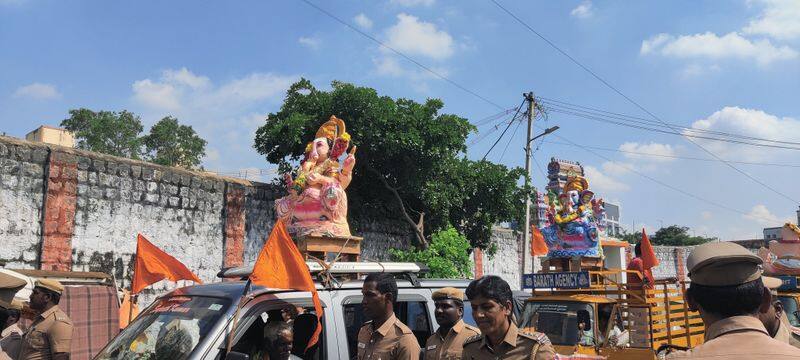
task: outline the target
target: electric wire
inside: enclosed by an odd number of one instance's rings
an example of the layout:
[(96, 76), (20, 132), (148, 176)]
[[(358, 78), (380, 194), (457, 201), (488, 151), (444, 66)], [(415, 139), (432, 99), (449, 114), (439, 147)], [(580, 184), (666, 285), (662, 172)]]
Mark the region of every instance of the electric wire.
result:
[[(759, 216), (739, 210), (706, 198), (694, 194), (677, 187), (673, 186), (644, 173), (624, 164), (617, 164), (621, 167), (629, 171), (654, 182), (660, 185), (699, 201), (707, 203), (720, 208), (752, 218), (758, 218), (772, 222), (774, 219)], [(580, 148), (594, 155), (607, 161), (613, 161), (613, 160), (584, 146), (574, 142), (566, 138), (552, 132), (553, 136), (572, 145)]]
[(459, 84), (440, 73), (432, 69), (388, 45), (384, 43), (333, 14), (310, 1), (311, 0), (302, 0), (302, 1), (324, 14), (374, 42), (407, 60), (435, 76), (447, 82), (453, 86), (499, 109), (504, 109), (504, 107), (469, 89)]
[[(535, 35), (544, 41), (556, 50), (610, 89), (647, 114), (654, 119), (660, 122), (666, 126), (671, 128), (670, 124), (664, 121), (618, 89), (587, 67), (567, 53), (551, 41), (532, 28), (531, 26), (504, 7), (496, 0), (491, 0), (494, 4), (509, 15)], [(800, 201), (796, 200), (782, 192), (763, 182), (728, 162), (723, 159), (697, 142), (684, 135), (685, 139), (727, 166), (774, 193), (790, 201), (795, 204), (800, 203)], [(672, 130), (677, 133), (675, 129)]]
[[(641, 152), (632, 151), (603, 147), (583, 145), (586, 147), (591, 149), (605, 151), (636, 155), (640, 156), (657, 157), (686, 160), (712, 162), (718, 162), (714, 159), (684, 156), (661, 154)], [(732, 163), (747, 165), (761, 166), (784, 167), (791, 167), (800, 168), (800, 164), (773, 163), (763, 162), (752, 162), (744, 161), (726, 160)], [(553, 141), (546, 141), (546, 143), (568, 146), (573, 146), (572, 144)]]
[(498, 138), (486, 153), (481, 160), (485, 160), (486, 158), (493, 149), (499, 142), (503, 137), (512, 124), (519, 114), (520, 111), (522, 107), (525, 103), (525, 100), (523, 100), (517, 109), (514, 116), (513, 115), (512, 120), (508, 123), (506, 127)]

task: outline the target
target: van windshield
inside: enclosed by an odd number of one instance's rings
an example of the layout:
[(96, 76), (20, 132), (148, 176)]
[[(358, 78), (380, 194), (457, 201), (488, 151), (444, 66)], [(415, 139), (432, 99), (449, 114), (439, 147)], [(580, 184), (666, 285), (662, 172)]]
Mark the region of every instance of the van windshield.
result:
[[(594, 337), (592, 324), (594, 311), (590, 304), (574, 302), (528, 302), (523, 313), (520, 328), (528, 328), (546, 334), (553, 344), (560, 345), (574, 345), (580, 343), (592, 344)], [(579, 324), (583, 325), (584, 330), (579, 330)]]
[(800, 308), (798, 308), (798, 303), (795, 297), (789, 296), (780, 296), (778, 298), (781, 302), (783, 306), (784, 311), (791, 325), (795, 327), (800, 327)]
[(103, 350), (95, 359), (129, 359), (180, 360), (188, 358), (196, 346), (209, 332), (227, 310), (229, 306), (229, 301), (225, 299), (205, 297), (176, 296), (161, 299), (146, 312), (140, 315), (114, 339)]

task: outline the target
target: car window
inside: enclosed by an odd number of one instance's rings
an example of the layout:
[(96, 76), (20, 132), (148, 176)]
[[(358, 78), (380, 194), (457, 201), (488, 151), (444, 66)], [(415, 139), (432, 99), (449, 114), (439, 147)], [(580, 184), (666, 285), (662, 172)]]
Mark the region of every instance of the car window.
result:
[[(395, 304), (394, 312), (397, 318), (411, 329), (421, 346), (424, 346), (428, 337), (432, 334), (431, 321), (428, 313), (426, 301), (400, 301)], [(349, 355), (351, 359), (357, 358), (357, 341), (358, 333), (363, 324), (367, 320), (364, 316), (361, 303), (343, 304), (343, 313), (344, 317)]]
[(161, 359), (180, 360), (188, 358), (202, 339), (206, 337), (211, 329), (226, 311), (230, 305), (227, 299), (204, 297), (175, 296), (160, 299), (146, 312), (137, 317), (130, 325), (104, 348), (95, 359)]
[(247, 328), (232, 347), (232, 351), (248, 355), (250, 359), (265, 359), (267, 341), (265, 335), (271, 328), (279, 326), (279, 323), (288, 323), (293, 333), (292, 354), (306, 360), (314, 360), (323, 359), (325, 332), (323, 315), (322, 322), (323, 326), (318, 343), (310, 348), (307, 346), (317, 326), (317, 318), (313, 305), (299, 304), (284, 300), (273, 300), (263, 302), (257, 305), (240, 320), (241, 324)]

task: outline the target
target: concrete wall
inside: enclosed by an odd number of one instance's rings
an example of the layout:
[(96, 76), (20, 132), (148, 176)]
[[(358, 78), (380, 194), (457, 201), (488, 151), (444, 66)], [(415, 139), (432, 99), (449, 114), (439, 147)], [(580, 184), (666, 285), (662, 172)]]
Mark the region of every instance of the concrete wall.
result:
[(29, 143), (10, 143), (0, 141), (0, 238), (2, 242), (0, 249), (0, 261), (6, 262), (10, 267), (24, 267), (31, 268), (37, 265), (42, 234), (42, 211), (44, 200), (44, 173), (49, 154), (49, 150), (45, 147)]
[[(98, 271), (113, 274), (122, 287), (129, 287), (137, 233), (142, 233), (153, 243), (185, 264), (204, 281), (214, 281), (216, 273), (224, 266), (233, 266), (254, 262), (274, 223), (273, 200), (285, 194), (283, 189), (272, 185), (216, 176), (58, 146), (0, 136), (0, 241), (0, 260), (9, 268), (35, 268), (53, 270)], [(406, 223), (391, 219), (351, 219), (351, 227), (354, 233), (365, 237), (362, 255), (370, 260), (388, 260), (388, 248), (409, 248), (413, 237)], [(150, 296), (175, 286), (160, 282), (149, 291)]]

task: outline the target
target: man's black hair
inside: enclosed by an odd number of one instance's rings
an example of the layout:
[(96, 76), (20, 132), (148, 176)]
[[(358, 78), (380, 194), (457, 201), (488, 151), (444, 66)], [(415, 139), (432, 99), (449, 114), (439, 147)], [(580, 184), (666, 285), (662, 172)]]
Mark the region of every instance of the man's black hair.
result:
[(49, 289), (41, 287), (36, 287), (38, 290), (50, 296), (52, 302), (57, 305), (60, 301), (61, 295), (58, 293)]
[(642, 256), (641, 255), (641, 242), (637, 243), (636, 244), (634, 247), (635, 256), (638, 257)]
[(735, 316), (751, 315), (757, 313), (762, 301), (763, 293), (765, 288), (760, 278), (740, 285), (720, 287), (712, 286), (708, 286), (692, 283), (687, 290), (687, 296), (691, 298), (704, 310), (708, 312), (724, 318)]
[(513, 302), (513, 293), (508, 283), (498, 276), (492, 275), (488, 275), (472, 281), (468, 286), (465, 292), (468, 299), (472, 300), (478, 297), (482, 297), (493, 300), (504, 306), (509, 302)]
[(379, 292), (383, 294), (387, 294), (391, 295), (392, 302), (396, 302), (398, 295), (398, 290), (396, 281), (393, 275), (388, 273), (372, 273), (365, 278), (364, 283), (375, 282), (376, 288)]

